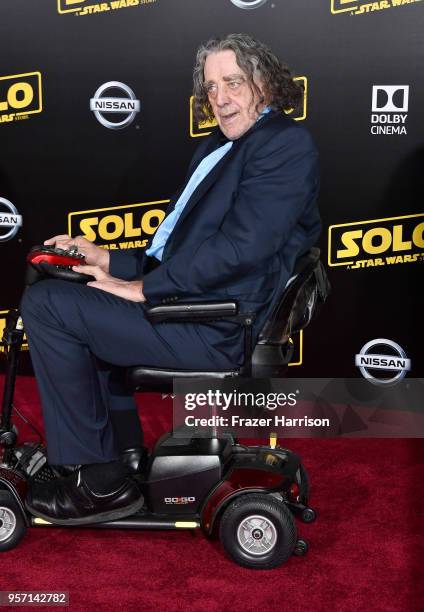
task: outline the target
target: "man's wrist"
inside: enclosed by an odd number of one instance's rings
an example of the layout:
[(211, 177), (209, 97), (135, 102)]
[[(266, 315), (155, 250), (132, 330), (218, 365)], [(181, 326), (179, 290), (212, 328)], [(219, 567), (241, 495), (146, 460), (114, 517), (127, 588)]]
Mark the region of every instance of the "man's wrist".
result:
[(143, 280), (140, 281), (141, 285), (139, 291), (140, 294), (142, 298), (142, 301), (145, 302), (147, 301), (145, 296), (144, 293), (143, 288), (144, 290), (144, 285)]
[(109, 273), (110, 261), (110, 254), (108, 249), (101, 249), (101, 253), (99, 255), (99, 260), (97, 265), (101, 268), (104, 272)]

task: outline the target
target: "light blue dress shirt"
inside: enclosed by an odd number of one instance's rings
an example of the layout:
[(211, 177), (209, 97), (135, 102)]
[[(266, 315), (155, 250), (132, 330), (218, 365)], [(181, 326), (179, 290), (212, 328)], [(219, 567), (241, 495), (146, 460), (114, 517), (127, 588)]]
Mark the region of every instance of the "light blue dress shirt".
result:
[[(230, 141), (225, 144), (211, 153), (202, 160), (192, 175), (185, 188), (178, 200), (173, 211), (166, 217), (157, 230), (150, 246), (146, 251), (146, 256), (153, 256), (159, 260), (162, 260), (163, 252), (165, 245), (187, 203), (197, 187), (231, 148), (234, 141)], [(271, 109), (266, 106), (257, 120), (261, 119)]]
[(189, 199), (197, 187), (215, 166), (230, 149), (233, 143), (231, 140), (211, 153), (202, 160), (188, 182), (184, 190), (178, 200), (173, 211), (166, 217), (157, 230), (151, 245), (146, 251), (146, 255), (155, 257), (159, 260), (162, 260), (163, 252), (165, 245)]

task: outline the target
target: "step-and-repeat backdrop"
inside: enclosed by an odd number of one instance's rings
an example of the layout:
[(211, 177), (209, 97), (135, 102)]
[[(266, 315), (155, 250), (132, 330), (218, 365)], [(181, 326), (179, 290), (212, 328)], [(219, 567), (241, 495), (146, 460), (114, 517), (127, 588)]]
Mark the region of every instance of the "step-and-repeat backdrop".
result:
[[(324, 226), (320, 245), (334, 291), (319, 317), (296, 341), (291, 374), (297, 376), (360, 376), (354, 357), (365, 353), (370, 364), (389, 367), (384, 376), (401, 372), (416, 377), (423, 375), (423, 295), (424, 218), (422, 197), (424, 165), (423, 129), (424, 87), (422, 79), (424, 6), (419, 0), (227, 0), (112, 0), (96, 3), (91, 0), (2, 0), (0, 7), (0, 332), (5, 311), (18, 305), (23, 286), (26, 253), (30, 247), (57, 233), (80, 234), (112, 250), (143, 246), (163, 219), (169, 198), (181, 184), (194, 149), (210, 132), (211, 124), (196, 124), (192, 115), (191, 74), (197, 45), (213, 36), (233, 32), (246, 32), (266, 42), (291, 68), (304, 87), (303, 106), (294, 119), (309, 126), (321, 153), (322, 181), (320, 204)], [(378, 368), (367, 371), (378, 378)]]

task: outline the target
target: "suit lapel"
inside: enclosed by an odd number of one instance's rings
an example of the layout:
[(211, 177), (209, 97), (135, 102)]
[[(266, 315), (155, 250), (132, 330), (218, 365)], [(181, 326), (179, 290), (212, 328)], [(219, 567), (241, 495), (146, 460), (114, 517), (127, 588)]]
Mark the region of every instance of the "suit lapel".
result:
[[(231, 148), (202, 181), (195, 190), (188, 201), (166, 243), (163, 254), (162, 261), (166, 260), (166, 255), (169, 251), (175, 239), (178, 229), (184, 220), (190, 213), (201, 199), (219, 178), (225, 166), (228, 162), (236, 153), (241, 143), (253, 132), (260, 128), (279, 113), (275, 111), (272, 111), (267, 114), (259, 121), (254, 124), (242, 137), (234, 141)], [(208, 146), (201, 156), (195, 160), (191, 167), (193, 168), (188, 180), (202, 159), (212, 152), (216, 148), (223, 136), (219, 129), (218, 129), (210, 136)], [(221, 143), (222, 144), (229, 141), (224, 138)], [(172, 210), (175, 205), (176, 201), (173, 204)]]
[[(172, 233), (174, 233), (180, 224), (187, 216), (203, 196), (217, 180), (226, 164), (236, 153), (241, 143), (252, 133), (266, 124), (272, 118), (279, 114), (275, 111), (271, 111), (264, 116), (261, 120), (257, 122), (241, 137), (233, 142), (233, 146), (231, 148), (197, 187), (190, 198), (185, 207)], [(218, 128), (210, 138), (209, 146), (201, 157), (193, 167), (193, 172), (189, 175), (191, 176), (198, 164), (219, 145), (223, 145), (228, 141), (222, 134)]]
[(201, 161), (206, 157), (216, 148), (225, 143), (223, 140), (221, 132), (218, 128), (214, 128), (212, 133), (206, 140), (203, 146), (198, 146), (194, 154), (189, 166), (187, 172), (185, 184), (189, 181), (193, 173)]
[(169, 250), (177, 233), (178, 229), (184, 220), (190, 213), (196, 205), (219, 178), (225, 166), (233, 156), (237, 147), (237, 142), (234, 142), (231, 148), (200, 183), (192, 194), (184, 208), (165, 246), (162, 260), (166, 259), (166, 254)]
[(184, 208), (174, 229), (178, 227), (179, 223), (187, 216), (199, 201), (217, 180), (222, 172), (223, 169), (230, 159), (234, 154), (234, 150), (237, 148), (235, 142), (230, 149), (219, 161), (195, 189)]

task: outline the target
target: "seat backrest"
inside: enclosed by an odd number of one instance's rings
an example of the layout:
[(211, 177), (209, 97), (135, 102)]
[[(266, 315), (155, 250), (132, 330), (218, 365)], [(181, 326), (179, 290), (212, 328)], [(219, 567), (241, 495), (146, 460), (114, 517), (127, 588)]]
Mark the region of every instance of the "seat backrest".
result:
[(317, 309), (326, 299), (330, 292), (330, 285), (323, 265), (320, 260), (320, 249), (313, 248), (297, 260), (293, 275), (283, 290), (281, 296), (269, 316), (258, 338), (258, 344), (276, 345), (283, 345), (287, 343), (291, 335), (305, 328), (313, 317)]

